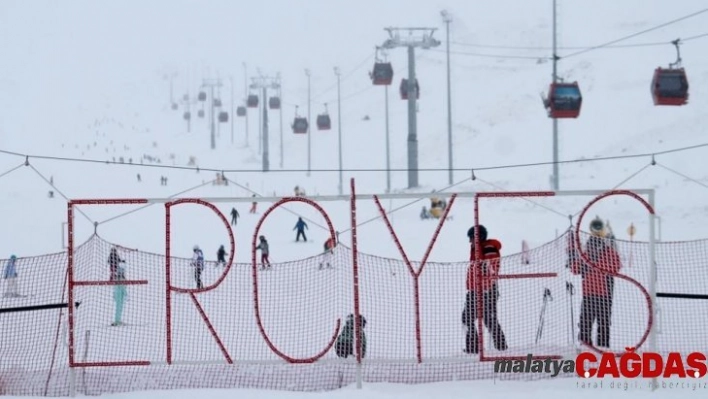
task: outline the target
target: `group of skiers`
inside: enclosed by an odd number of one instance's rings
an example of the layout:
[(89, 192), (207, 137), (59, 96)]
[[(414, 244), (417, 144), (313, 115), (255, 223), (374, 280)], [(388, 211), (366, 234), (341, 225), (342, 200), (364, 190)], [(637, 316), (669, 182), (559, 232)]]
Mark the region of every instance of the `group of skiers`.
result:
[[(569, 246), (569, 260), (568, 265), (572, 273), (582, 277), (582, 298), (580, 316), (578, 341), (591, 347), (610, 348), (610, 331), (614, 285), (614, 277), (621, 269), (621, 261), (616, 246), (614, 234), (601, 218), (597, 217), (590, 222), (590, 237), (586, 240), (584, 252), (591, 263), (582, 259), (575, 245)], [(508, 349), (506, 337), (498, 319), (497, 307), (499, 295), (498, 284), (502, 245), (500, 241), (488, 237), (487, 229), (480, 224), (476, 230), (474, 226), (467, 233), (470, 243), (471, 259), (466, 282), (467, 293), (462, 316), (462, 323), (468, 327), (464, 352), (472, 354), (479, 353), (480, 342), (475, 323), (481, 313), (483, 323), (490, 332), (493, 345), (499, 352)], [(597, 324), (597, 337), (593, 344), (592, 334), (593, 324)], [(482, 310), (478, 312), (476, 305), (481, 302)], [(475, 248), (475, 242), (479, 243), (480, 249)], [(481, 293), (481, 301), (477, 296)]]

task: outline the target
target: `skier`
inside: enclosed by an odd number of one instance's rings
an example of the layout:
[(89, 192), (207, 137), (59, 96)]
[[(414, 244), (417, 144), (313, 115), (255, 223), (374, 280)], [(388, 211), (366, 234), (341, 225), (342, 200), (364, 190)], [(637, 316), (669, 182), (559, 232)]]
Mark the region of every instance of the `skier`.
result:
[(269, 257), (269, 245), (264, 235), (259, 236), (260, 243), (256, 248), (256, 250), (261, 250), (261, 265), (262, 263), (261, 269), (263, 270), (271, 268)]
[[(254, 214), (256, 213), (257, 202), (255, 201), (253, 201), (249, 213)], [(255, 192), (252, 196), (254, 199), (256, 196)]]
[(320, 262), (319, 267), (321, 271), (324, 267), (324, 263), (328, 269), (333, 267), (331, 266), (333, 255), (333, 249), (336, 244), (334, 240), (330, 237), (325, 241), (324, 246), (324, 250), (323, 254), (324, 260)]
[(571, 272), (582, 275), (582, 299), (579, 325), (580, 329), (579, 340), (588, 345), (592, 345), (592, 334), (593, 324), (597, 321), (597, 338), (596, 342), (598, 347), (609, 348), (610, 342), (611, 311), (614, 280), (613, 275), (618, 273), (621, 267), (621, 263), (619, 255), (615, 249), (612, 240), (607, 237), (604, 222), (597, 216), (590, 224), (591, 235), (586, 242), (586, 253), (593, 265), (583, 262), (576, 250), (572, 252), (570, 258)]
[[(484, 324), (490, 331), (493, 343), (496, 349), (502, 351), (507, 349), (505, 335), (498, 320), (497, 311), (497, 305), (499, 294), (497, 280), (500, 264), (500, 250), (502, 245), (497, 239), (488, 239), (487, 231), (484, 226), (479, 225), (478, 232), (481, 254), (481, 259), (476, 259), (475, 240), (475, 230), (474, 226), (468, 230), (467, 234), (470, 242), (473, 260), (470, 265), (467, 276), (467, 292), (465, 305), (462, 315), (462, 323), (468, 327), (466, 338), (465, 352), (471, 354), (479, 353), (479, 337), (476, 330), (475, 323), (477, 319), (477, 289), (482, 289), (482, 313)], [(481, 275), (481, 281), (476, 281), (477, 275)], [(478, 266), (482, 270), (477, 270)]]
[[(127, 297), (127, 290), (126, 285), (122, 284), (115, 284), (114, 287), (113, 295), (115, 306), (114, 320), (111, 326), (119, 326), (123, 325), (122, 320), (122, 315), (125, 301)], [(121, 265), (117, 266), (113, 281), (125, 281), (126, 277), (125, 268)]]
[(226, 264), (225, 257), (227, 254), (223, 245), (222, 244), (217, 252), (217, 266), (222, 265), (220, 266), (225, 266)]
[(427, 208), (424, 206), (423, 205), (420, 215), (421, 220), (429, 219), (430, 218), (430, 214), (428, 212)]
[(196, 283), (197, 289), (203, 288), (201, 276), (202, 272), (204, 268), (204, 256), (202, 251), (197, 244), (193, 248), (193, 255), (191, 264), (194, 268), (194, 276)]
[(121, 259), (117, 251), (117, 247), (113, 246), (110, 251), (108, 259), (108, 263), (110, 268), (110, 275), (109, 280), (114, 281), (116, 276), (117, 270), (120, 264), (126, 262), (122, 259)]
[[(335, 348), (336, 355), (341, 358), (346, 358), (355, 355), (356, 353), (354, 349), (355, 339), (354, 314), (349, 314), (342, 330), (336, 341)], [(366, 320), (364, 316), (360, 315), (360, 319), (359, 327), (361, 346), (361, 357), (364, 358), (366, 353), (367, 342), (364, 328), (366, 325)]]
[(16, 267), (17, 257), (13, 253), (8, 261), (5, 266), (3, 274), (3, 278), (6, 282), (6, 289), (4, 297), (18, 297), (20, 296), (17, 290), (17, 281), (18, 275)]
[(237, 220), (240, 216), (238, 212), (234, 206), (231, 211), (231, 225), (236, 226), (237, 224)]
[(298, 243), (301, 235), (305, 241), (303, 242), (307, 242), (307, 238), (304, 231), (306, 228), (309, 229), (307, 225), (302, 218), (303, 217), (299, 217), (297, 222), (293, 230), (297, 230), (296, 241)]

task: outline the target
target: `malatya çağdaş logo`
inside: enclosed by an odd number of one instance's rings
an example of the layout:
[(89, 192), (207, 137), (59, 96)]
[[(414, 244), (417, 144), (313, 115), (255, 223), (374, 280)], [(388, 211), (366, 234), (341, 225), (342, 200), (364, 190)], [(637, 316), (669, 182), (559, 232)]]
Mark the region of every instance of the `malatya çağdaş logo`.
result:
[(494, 365), (494, 373), (546, 373), (554, 377), (562, 373), (574, 373), (583, 378), (602, 377), (627, 378), (669, 378), (673, 377), (684, 378), (688, 377), (697, 378), (704, 377), (708, 372), (707, 358), (705, 354), (700, 352), (694, 352), (684, 355), (678, 352), (671, 352), (664, 356), (658, 353), (650, 352), (637, 353), (633, 347), (628, 347), (624, 353), (620, 354), (605, 352), (600, 355), (590, 352), (582, 352), (574, 359), (539, 359), (528, 353), (526, 359), (506, 360), (495, 360)]

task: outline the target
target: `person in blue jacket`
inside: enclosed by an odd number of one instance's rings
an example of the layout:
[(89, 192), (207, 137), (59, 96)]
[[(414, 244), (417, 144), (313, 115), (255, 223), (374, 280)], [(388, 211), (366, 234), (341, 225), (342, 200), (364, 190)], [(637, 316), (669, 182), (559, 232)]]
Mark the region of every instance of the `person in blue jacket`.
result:
[(19, 297), (19, 293), (17, 291), (17, 281), (18, 275), (16, 266), (17, 258), (13, 253), (8, 261), (5, 266), (3, 274), (3, 278), (6, 282), (6, 289), (4, 297)]
[(297, 230), (296, 242), (299, 242), (300, 238), (300, 236), (302, 236), (304, 241), (307, 242), (307, 238), (305, 234), (305, 229), (309, 229), (307, 225), (302, 218), (303, 217), (299, 217), (297, 222), (293, 230)]

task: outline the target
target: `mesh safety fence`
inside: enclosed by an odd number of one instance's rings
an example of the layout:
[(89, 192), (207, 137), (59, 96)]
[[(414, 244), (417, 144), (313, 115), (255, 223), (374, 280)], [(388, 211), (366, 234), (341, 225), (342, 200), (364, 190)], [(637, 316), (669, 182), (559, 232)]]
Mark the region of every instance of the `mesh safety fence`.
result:
[[(614, 277), (609, 315), (609, 336), (603, 338), (597, 322), (584, 326), (581, 318), (609, 314), (591, 307), (586, 297), (595, 292), (583, 279), (607, 282), (573, 266), (567, 243), (570, 232), (525, 254), (503, 255), (497, 282), (496, 315), (507, 346), (499, 345), (485, 319), (473, 321), (481, 342), (478, 353), (466, 353), (468, 327), (463, 322), (469, 261), (406, 265), (405, 260), (358, 254), (356, 286), (351, 249), (341, 243), (331, 252), (292, 262), (274, 263), (267, 271), (246, 262), (227, 266), (207, 261), (200, 277), (205, 288), (199, 292), (192, 259), (170, 258), (169, 280), (174, 289), (168, 290), (165, 256), (117, 246), (96, 236), (76, 248), (74, 256), (73, 328), (69, 328), (66, 253), (16, 259), (16, 292), (10, 292), (8, 279), (3, 278), (0, 320), (0, 395), (67, 396), (74, 390), (87, 395), (156, 389), (237, 387), (288, 390), (329, 390), (349, 384), (356, 380), (357, 364), (353, 325), (356, 298), (362, 318), (361, 372), (364, 382), (418, 383), (495, 377), (492, 360), (534, 356), (573, 356), (585, 348), (580, 340), (618, 352), (641, 343), (650, 327), (655, 332), (657, 351), (706, 351), (707, 318), (702, 300), (659, 297), (653, 304), (659, 310), (652, 326), (648, 324), (649, 311), (643, 289), (650, 287), (650, 244), (617, 240), (608, 243), (619, 255), (621, 276)], [(703, 294), (708, 283), (708, 240), (656, 244), (657, 292)], [(109, 260), (115, 247), (122, 278), (116, 279)], [(541, 378), (548, 375), (509, 373), (501, 378)], [(580, 238), (585, 250), (591, 237), (583, 232)], [(651, 341), (646, 339), (638, 351), (648, 349)], [(76, 367), (69, 368), (70, 351)], [(482, 295), (474, 301), (486, 306)], [(10, 260), (0, 260), (3, 271)], [(415, 278), (410, 269), (421, 272)]]

